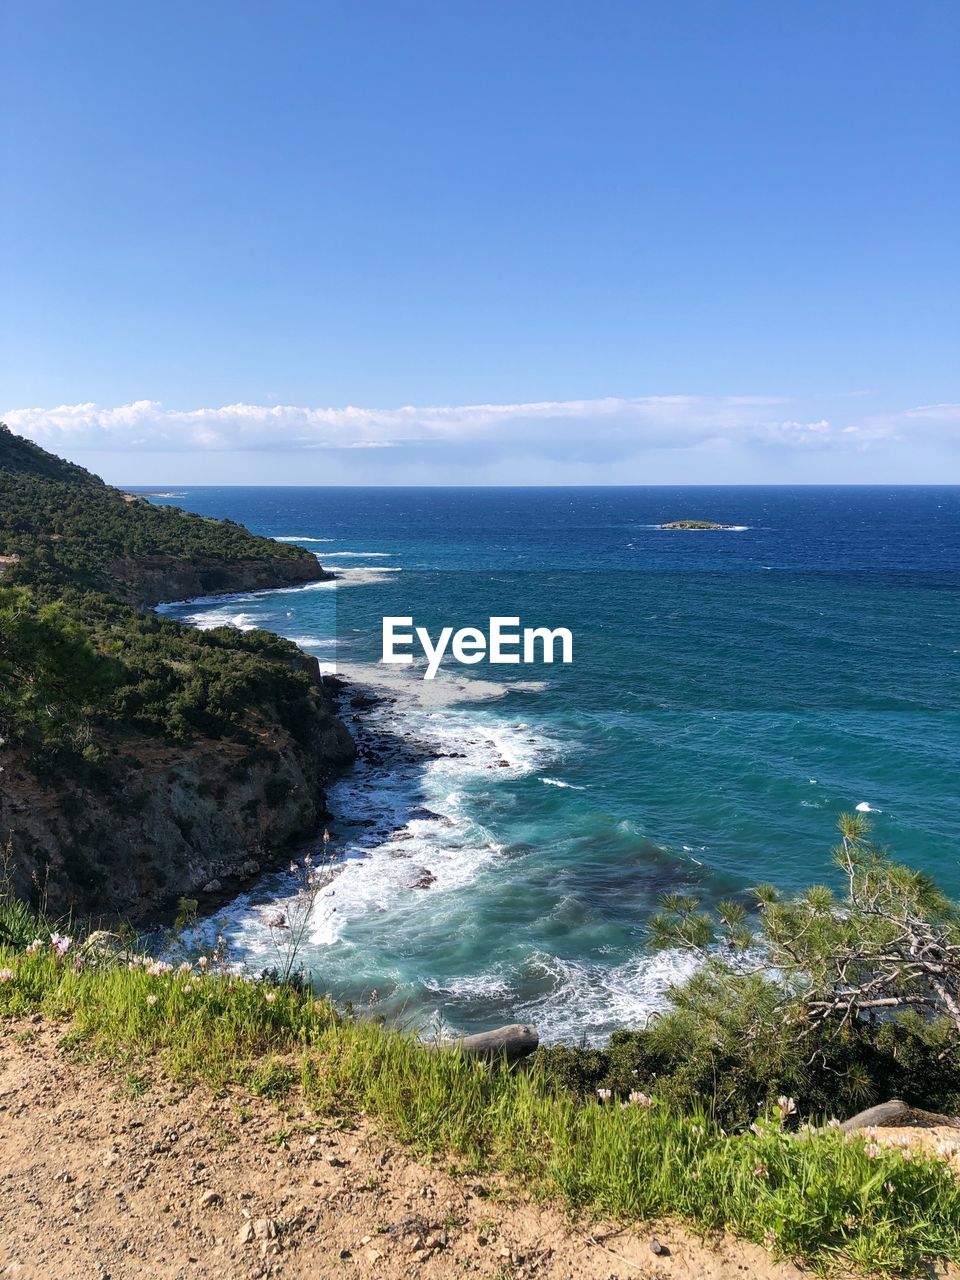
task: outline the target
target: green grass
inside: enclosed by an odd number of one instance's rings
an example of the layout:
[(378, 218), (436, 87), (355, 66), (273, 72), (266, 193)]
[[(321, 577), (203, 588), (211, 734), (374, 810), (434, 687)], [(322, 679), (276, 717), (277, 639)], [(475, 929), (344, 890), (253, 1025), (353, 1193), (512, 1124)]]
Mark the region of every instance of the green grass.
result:
[(69, 1040), (82, 1054), (112, 1063), (135, 1090), (146, 1064), (175, 1080), (240, 1085), (278, 1103), (299, 1095), (321, 1116), (351, 1119), (363, 1111), (418, 1154), (440, 1154), (468, 1172), (504, 1174), (531, 1197), (568, 1204), (572, 1210), (624, 1219), (675, 1218), (701, 1228), (729, 1230), (824, 1271), (846, 1265), (866, 1272), (918, 1274), (931, 1259), (960, 1262), (960, 1187), (943, 1164), (850, 1140), (832, 1130), (798, 1139), (770, 1120), (742, 1133), (727, 1134), (703, 1114), (679, 1115), (657, 1100), (650, 1107), (581, 1100), (552, 1088), (538, 1073), (499, 1071), (451, 1051), (433, 1051), (413, 1038), (368, 1021), (342, 1018), (329, 1004), (289, 988), (270, 987), (222, 973), (179, 972), (157, 975), (115, 960), (75, 965), (72, 951), (62, 960), (46, 944), (32, 954), (0, 945), (0, 979), (7, 968), (13, 975), (0, 983), (0, 1016), (13, 1018), (38, 1011), (69, 1024)]

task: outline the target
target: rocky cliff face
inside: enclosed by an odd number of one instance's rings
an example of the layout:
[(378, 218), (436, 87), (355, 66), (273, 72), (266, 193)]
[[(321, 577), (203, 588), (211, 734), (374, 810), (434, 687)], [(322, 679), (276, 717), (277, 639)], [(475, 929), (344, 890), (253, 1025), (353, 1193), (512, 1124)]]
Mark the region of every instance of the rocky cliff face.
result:
[(164, 556), (153, 556), (118, 560), (111, 563), (110, 572), (128, 588), (126, 600), (141, 607), (151, 606), (163, 601), (188, 599), (201, 596), (262, 590), (330, 579), (336, 576), (324, 570), (315, 557), (299, 560), (283, 557), (225, 561), (221, 558), (195, 556), (188, 560)]
[(318, 681), (309, 695), (314, 727), (307, 743), (298, 742), (260, 713), (253, 722), (256, 746), (200, 738), (182, 746), (143, 737), (115, 742), (106, 782), (38, 777), (20, 752), (5, 753), (5, 767), (0, 779), (0, 842), (10, 840), (14, 891), (46, 906), (53, 915), (121, 916), (140, 921), (176, 902), (179, 896), (194, 897), (239, 885), (268, 865), (289, 843), (312, 840), (327, 815), (323, 785), (354, 758), (354, 742)]

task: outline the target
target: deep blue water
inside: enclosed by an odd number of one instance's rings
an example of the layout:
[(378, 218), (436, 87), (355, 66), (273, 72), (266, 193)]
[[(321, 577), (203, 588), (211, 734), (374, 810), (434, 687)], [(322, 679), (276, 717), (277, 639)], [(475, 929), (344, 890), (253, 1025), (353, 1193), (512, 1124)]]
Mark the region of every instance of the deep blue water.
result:
[[(649, 954), (644, 927), (662, 891), (683, 886), (709, 900), (764, 880), (790, 889), (831, 877), (830, 852), (838, 812), (868, 804), (877, 838), (960, 894), (960, 795), (960, 488), (796, 488), (410, 489), (191, 488), (155, 500), (242, 522), (259, 534), (301, 542), (342, 575), (337, 584), (178, 606), (171, 612), (205, 625), (265, 626), (290, 636), (322, 660), (393, 694), (366, 722), (389, 737), (460, 755), (360, 768), (332, 790), (333, 832), (344, 867), (329, 898), (319, 904), (307, 958), (322, 986), (361, 1001), (375, 988), (383, 1008), (421, 1020), (438, 1013), (458, 1029), (529, 1017), (551, 1038), (600, 1034), (642, 1020), (683, 965), (677, 956)], [(444, 667), (431, 686), (421, 669), (378, 666), (381, 617), (410, 614), (420, 626), (483, 626), (492, 614), (519, 615), (526, 626), (569, 627), (575, 639), (572, 665)], [(289, 878), (275, 875), (229, 909), (229, 930), (236, 952), (255, 965), (268, 956), (259, 903), (289, 894)], [(736, 532), (666, 532), (655, 526), (685, 516), (738, 525)]]

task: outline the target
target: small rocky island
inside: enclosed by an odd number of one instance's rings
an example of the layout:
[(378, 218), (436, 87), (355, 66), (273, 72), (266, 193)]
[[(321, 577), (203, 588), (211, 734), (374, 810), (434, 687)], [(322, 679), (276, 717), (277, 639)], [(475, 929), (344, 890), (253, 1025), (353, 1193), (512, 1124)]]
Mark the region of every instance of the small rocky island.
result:
[(659, 528), (663, 530), (730, 530), (735, 526), (705, 520), (691, 519), (683, 519), (661, 524)]

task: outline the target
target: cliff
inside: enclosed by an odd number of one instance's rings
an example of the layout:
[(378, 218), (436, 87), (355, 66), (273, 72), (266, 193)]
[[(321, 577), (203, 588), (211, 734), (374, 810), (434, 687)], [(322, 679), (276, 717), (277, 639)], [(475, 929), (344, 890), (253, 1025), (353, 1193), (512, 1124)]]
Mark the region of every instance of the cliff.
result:
[(323, 570), (314, 556), (302, 560), (266, 555), (246, 560), (230, 560), (194, 554), (188, 560), (166, 556), (144, 556), (110, 561), (109, 572), (123, 584), (122, 597), (141, 607), (152, 606), (164, 601), (181, 600), (202, 596), (262, 590), (328, 579), (335, 576)]
[(0, 849), (8, 848), (6, 872), (17, 892), (59, 912), (143, 918), (173, 900), (247, 878), (291, 841), (309, 840), (326, 815), (324, 783), (353, 759), (355, 749), (314, 660), (270, 632), (198, 631), (147, 611), (160, 600), (294, 585), (329, 577), (309, 551), (257, 537), (241, 526), (135, 500), (32, 444), (0, 430), (0, 836)]

